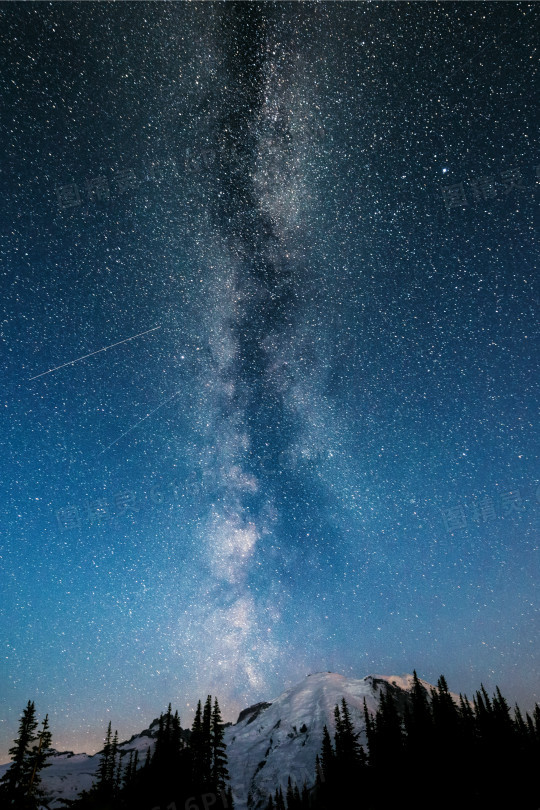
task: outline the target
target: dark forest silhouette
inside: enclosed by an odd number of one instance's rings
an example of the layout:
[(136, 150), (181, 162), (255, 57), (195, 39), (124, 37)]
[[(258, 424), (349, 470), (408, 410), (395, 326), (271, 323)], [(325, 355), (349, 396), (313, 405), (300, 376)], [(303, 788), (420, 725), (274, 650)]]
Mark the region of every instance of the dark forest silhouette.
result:
[(371, 717), (364, 702), (364, 713), (367, 742), (366, 749), (358, 743), (359, 735), (354, 729), (345, 699), (335, 709), (335, 735), (332, 741), (328, 728), (324, 728), (321, 754), (317, 757), (315, 786), (310, 790), (289, 785), (285, 797), (281, 789), (269, 798), (266, 810), (322, 810), (394, 810), (398, 805), (417, 810), (492, 810), (496, 808), (535, 810), (540, 806), (540, 787), (538, 776), (540, 761), (540, 707), (536, 705), (533, 715), (523, 715), (517, 705), (512, 717), (508, 703), (497, 688), (491, 699), (482, 685), (471, 702), (460, 694), (457, 704), (450, 693), (445, 678), (441, 675), (435, 688), (426, 690), (415, 673), (410, 694), (382, 682), (377, 713)]

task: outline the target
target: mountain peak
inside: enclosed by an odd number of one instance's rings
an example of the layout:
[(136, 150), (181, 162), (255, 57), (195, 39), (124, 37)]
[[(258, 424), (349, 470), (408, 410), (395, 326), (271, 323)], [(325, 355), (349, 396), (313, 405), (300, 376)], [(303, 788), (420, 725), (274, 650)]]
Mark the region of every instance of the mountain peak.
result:
[(328, 727), (331, 734), (335, 732), (334, 707), (346, 698), (353, 723), (358, 731), (360, 743), (365, 743), (364, 700), (370, 714), (377, 710), (382, 688), (398, 690), (402, 695), (410, 690), (414, 676), (408, 674), (399, 676), (370, 675), (359, 680), (337, 673), (326, 671), (310, 674), (271, 701), (259, 703), (240, 713), (237, 723), (227, 729), (225, 737), (236, 810), (247, 810), (247, 794), (251, 794), (255, 810), (265, 807), (269, 793), (280, 785), (286, 790), (288, 775), (301, 788), (304, 782), (310, 787), (314, 781), (316, 755), (320, 753), (324, 725)]

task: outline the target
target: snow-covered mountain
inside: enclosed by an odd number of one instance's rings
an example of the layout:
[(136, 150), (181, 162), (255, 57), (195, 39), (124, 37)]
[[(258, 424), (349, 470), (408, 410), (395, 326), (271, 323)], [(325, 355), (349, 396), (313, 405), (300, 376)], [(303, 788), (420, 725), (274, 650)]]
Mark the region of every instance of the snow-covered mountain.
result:
[[(412, 675), (398, 676), (368, 676), (362, 679), (351, 679), (338, 674), (326, 672), (313, 674), (268, 703), (260, 703), (241, 712), (236, 724), (226, 729), (227, 754), (236, 810), (245, 810), (248, 806), (257, 810), (265, 806), (269, 793), (281, 784), (285, 792), (288, 776), (301, 788), (305, 781), (309, 788), (314, 784), (316, 755), (320, 754), (324, 724), (332, 734), (335, 730), (334, 708), (344, 696), (349, 706), (353, 724), (360, 735), (359, 742), (365, 744), (365, 727), (363, 711), (364, 698), (370, 713), (374, 713), (378, 706), (381, 690), (392, 691), (400, 702), (405, 701), (412, 684)], [(421, 681), (428, 690), (431, 685)]]
[[(365, 727), (363, 713), (364, 697), (370, 714), (376, 711), (382, 690), (392, 691), (398, 700), (404, 702), (412, 684), (412, 675), (396, 676), (368, 676), (362, 679), (353, 679), (334, 673), (326, 672), (312, 674), (273, 700), (256, 704), (242, 711), (235, 724), (227, 726), (225, 730), (229, 768), (236, 810), (258, 810), (265, 805), (269, 793), (280, 785), (286, 789), (288, 775), (301, 788), (305, 781), (309, 788), (314, 783), (316, 754), (320, 753), (324, 724), (334, 733), (334, 707), (345, 697), (356, 729), (360, 732), (360, 742), (365, 744)], [(94, 780), (99, 761), (99, 753), (92, 756), (65, 752), (53, 754), (50, 767), (43, 772), (43, 786), (56, 798), (74, 798), (83, 790), (89, 788)], [(119, 746), (124, 762), (130, 751), (138, 750), (140, 763), (144, 762), (148, 747), (152, 750), (158, 721), (154, 720), (150, 727)], [(4, 764), (0, 769), (0, 778), (9, 766)], [(52, 801), (51, 808), (59, 807), (58, 801)], [(431, 686), (422, 680), (427, 690)]]

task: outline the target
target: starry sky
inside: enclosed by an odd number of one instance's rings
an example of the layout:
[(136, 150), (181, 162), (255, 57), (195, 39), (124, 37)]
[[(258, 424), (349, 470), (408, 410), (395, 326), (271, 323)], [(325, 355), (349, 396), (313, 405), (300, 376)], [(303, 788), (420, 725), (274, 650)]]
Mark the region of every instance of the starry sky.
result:
[(455, 693), (498, 684), (509, 700), (529, 709), (538, 698), (540, 481), (538, 462), (538, 257), (534, 239), (540, 171), (537, 131), (537, 8), (534, 3), (104, 3), (4, 3), (0, 8), (1, 165), (0, 301), (1, 602), (0, 761), (5, 761), (23, 706), (33, 698), (40, 718), (48, 711), (57, 749), (96, 751), (110, 719), (123, 739), (142, 729), (172, 701), (188, 725), (196, 699), (217, 693), (228, 721), (249, 704), (275, 696), (310, 672), (327, 670), (357, 677), (413, 671), (432, 682), (443, 672)]

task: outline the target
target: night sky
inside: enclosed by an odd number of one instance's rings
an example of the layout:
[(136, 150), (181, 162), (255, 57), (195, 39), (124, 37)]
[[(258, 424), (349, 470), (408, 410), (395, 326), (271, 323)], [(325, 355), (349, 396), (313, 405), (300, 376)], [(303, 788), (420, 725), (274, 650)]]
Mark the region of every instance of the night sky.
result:
[(309, 673), (329, 670), (356, 677), (413, 671), (432, 683), (443, 672), (453, 691), (472, 693), (482, 682), (529, 709), (540, 696), (538, 392), (538, 256), (534, 236), (540, 182), (536, 36), (539, 8), (533, 3), (192, 3), (42, 3), (0, 5), (1, 168), (0, 317), (1, 384), (0, 465), (2, 652), (0, 699), (0, 761), (5, 761), (24, 704), (34, 699), (39, 718), (49, 713), (55, 748), (96, 751), (110, 719), (123, 739), (142, 729), (172, 701), (187, 726), (196, 700), (217, 693), (228, 721), (249, 704), (274, 697)]

